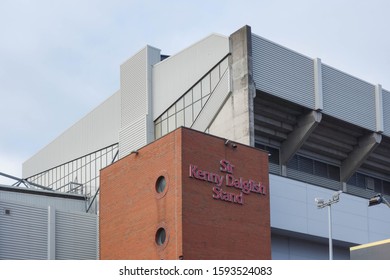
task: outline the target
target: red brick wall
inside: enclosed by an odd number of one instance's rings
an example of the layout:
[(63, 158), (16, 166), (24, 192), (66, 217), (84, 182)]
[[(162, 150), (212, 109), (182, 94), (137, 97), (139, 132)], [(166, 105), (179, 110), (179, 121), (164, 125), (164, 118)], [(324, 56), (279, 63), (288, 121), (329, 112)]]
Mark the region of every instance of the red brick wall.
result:
[[(183, 173), (183, 254), (185, 259), (271, 259), (270, 236), (270, 227), (268, 161), (268, 154), (251, 147), (237, 144), (237, 148), (233, 149), (231, 145), (224, 145), (225, 140), (188, 130), (183, 134), (183, 163), (182, 167)], [(217, 173), (225, 177), (227, 173), (219, 171), (221, 159), (227, 160), (235, 165), (233, 172), (233, 176), (262, 182), (266, 188), (266, 195), (255, 193), (243, 194), (244, 201), (242, 205), (214, 199), (212, 189), (214, 184), (189, 177), (189, 164), (197, 165), (202, 170)], [(239, 190), (233, 187), (223, 186), (223, 191), (239, 194)]]
[[(177, 259), (182, 254), (181, 217), (181, 190), (180, 186), (181, 174), (180, 166), (181, 156), (180, 148), (181, 143), (179, 130), (161, 139), (140, 149), (138, 154), (131, 154), (101, 171), (100, 212), (100, 259)], [(162, 246), (158, 246), (155, 241), (156, 230), (161, 226), (168, 230), (168, 241)], [(159, 195), (155, 189), (155, 182), (160, 175), (164, 175), (167, 180), (167, 191)]]
[[(268, 157), (266, 153), (253, 148), (238, 144), (236, 149), (224, 145), (225, 140), (191, 130), (182, 128), (140, 149), (138, 154), (131, 154), (101, 171), (100, 216), (100, 259), (177, 259), (182, 256), (186, 259), (270, 259), (270, 221), (269, 204)], [(231, 162), (235, 165), (233, 176), (262, 182), (266, 187), (266, 195), (251, 193), (245, 196), (243, 205), (213, 199), (212, 183), (189, 177), (189, 164), (195, 164), (201, 169), (225, 176), (227, 174), (219, 171), (219, 162), (222, 158)], [(155, 241), (156, 230), (162, 226), (168, 231), (168, 238), (164, 245), (157, 245)], [(167, 191), (159, 195), (155, 189), (155, 182), (161, 174), (167, 178)], [(222, 186), (224, 191), (239, 194), (238, 188)]]

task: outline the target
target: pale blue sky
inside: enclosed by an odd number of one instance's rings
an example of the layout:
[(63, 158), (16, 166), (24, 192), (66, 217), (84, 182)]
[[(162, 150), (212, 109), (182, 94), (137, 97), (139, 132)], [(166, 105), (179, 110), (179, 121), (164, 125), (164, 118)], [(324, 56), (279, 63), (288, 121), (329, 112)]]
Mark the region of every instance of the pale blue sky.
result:
[(388, 29), (389, 25), (390, 2), (385, 0), (356, 1), (348, 0), (311, 0), (203, 1), (159, 1), (45, 0), (24, 1), (18, 0), (0, 0), (0, 104), (1, 108), (0, 129), (0, 171), (20, 177), (23, 162), (112, 94), (119, 89), (119, 65), (147, 44), (161, 49), (163, 54), (173, 54), (212, 33), (217, 33), (228, 36), (244, 25), (251, 25), (252, 32), (310, 57), (319, 57), (327, 64), (374, 84), (380, 83), (386, 89), (390, 89), (390, 41)]

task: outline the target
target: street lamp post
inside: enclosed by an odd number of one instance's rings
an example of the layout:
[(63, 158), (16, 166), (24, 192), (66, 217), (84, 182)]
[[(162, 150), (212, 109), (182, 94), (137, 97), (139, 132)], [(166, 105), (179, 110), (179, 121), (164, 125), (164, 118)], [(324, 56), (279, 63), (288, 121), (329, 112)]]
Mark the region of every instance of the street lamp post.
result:
[(329, 240), (329, 260), (333, 260), (333, 253), (332, 234), (332, 220), (331, 205), (338, 202), (340, 198), (339, 198), (342, 191), (338, 191), (333, 194), (332, 198), (327, 201), (329, 202), (325, 202), (325, 200), (321, 198), (315, 198), (315, 201), (318, 209), (321, 209), (325, 207), (328, 207), (328, 228), (329, 234), (328, 232)]

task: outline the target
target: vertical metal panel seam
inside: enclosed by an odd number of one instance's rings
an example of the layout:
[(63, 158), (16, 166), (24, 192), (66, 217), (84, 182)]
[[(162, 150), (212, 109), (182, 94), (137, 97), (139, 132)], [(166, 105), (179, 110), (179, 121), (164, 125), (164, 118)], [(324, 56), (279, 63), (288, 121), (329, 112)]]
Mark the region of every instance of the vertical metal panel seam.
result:
[(376, 131), (380, 133), (383, 133), (384, 131), (384, 124), (383, 105), (383, 99), (382, 86), (379, 84), (378, 83), (375, 87), (375, 95), (376, 115)]

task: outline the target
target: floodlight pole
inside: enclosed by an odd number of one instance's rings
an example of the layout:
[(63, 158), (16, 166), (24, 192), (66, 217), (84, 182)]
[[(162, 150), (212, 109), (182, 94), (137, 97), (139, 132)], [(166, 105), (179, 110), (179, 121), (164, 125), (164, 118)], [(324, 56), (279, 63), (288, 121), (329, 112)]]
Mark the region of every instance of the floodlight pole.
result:
[(343, 191), (338, 191), (334, 193), (332, 197), (328, 202), (324, 202), (324, 200), (322, 199), (316, 198), (315, 200), (317, 204), (317, 208), (320, 209), (325, 208), (323, 207), (328, 207), (328, 226), (329, 246), (329, 260), (333, 260), (333, 251), (332, 232), (332, 222), (331, 205), (338, 202), (339, 201), (339, 197), (342, 192)]
[(328, 233), (329, 239), (329, 260), (333, 260), (333, 253), (332, 230), (332, 219), (331, 208), (331, 204), (329, 204), (328, 207), (328, 225), (329, 235)]

